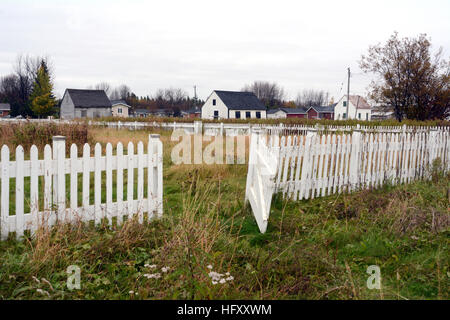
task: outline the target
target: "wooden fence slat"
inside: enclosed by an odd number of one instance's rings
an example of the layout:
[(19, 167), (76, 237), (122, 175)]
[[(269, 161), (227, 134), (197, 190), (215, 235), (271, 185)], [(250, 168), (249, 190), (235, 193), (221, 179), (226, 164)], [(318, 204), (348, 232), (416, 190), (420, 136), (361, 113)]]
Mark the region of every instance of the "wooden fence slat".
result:
[(38, 171), (39, 162), (38, 159), (38, 149), (34, 144), (30, 149), (30, 164), (31, 168), (30, 177), (30, 212), (32, 216), (32, 220), (30, 228), (31, 234), (33, 235), (37, 229), (39, 224), (39, 214), (38, 216), (39, 208), (39, 201), (38, 178), (39, 180)]
[(112, 172), (113, 154), (112, 145), (111, 143), (107, 143), (106, 148), (106, 155), (105, 159), (106, 163), (106, 217), (110, 226), (112, 226), (112, 222), (114, 214), (112, 208), (111, 208), (113, 201), (113, 196), (112, 198), (113, 190), (113, 176)]
[(120, 141), (117, 145), (116, 160), (117, 158), (117, 172), (116, 170), (117, 177), (116, 181), (117, 185), (116, 189), (117, 191), (117, 223), (118, 225), (122, 224), (123, 220), (124, 211), (123, 202), (123, 174), (124, 164), (123, 149), (123, 145)]
[(137, 189), (138, 209), (137, 207), (138, 219), (139, 223), (143, 223), (144, 212), (143, 211), (143, 206), (144, 184), (144, 148), (143, 143), (140, 141), (137, 146), (138, 156), (138, 166)]
[(79, 171), (78, 164), (78, 149), (76, 144), (72, 144), (70, 150), (70, 156), (71, 164), (70, 168), (71, 172), (70, 177), (70, 210), (71, 214), (70, 221), (76, 221), (78, 217), (78, 210), (77, 212), (78, 204), (78, 169)]
[(83, 165), (82, 186), (83, 184), (82, 191), (82, 200), (83, 212), (82, 212), (84, 219), (82, 219), (86, 222), (91, 220), (95, 218), (94, 216), (89, 216), (86, 211), (85, 213), (85, 208), (89, 207), (90, 203), (90, 148), (89, 144), (85, 143), (83, 147)]
[(101, 209), (101, 157), (102, 149), (100, 143), (96, 143), (94, 151), (95, 160), (94, 183), (94, 195), (95, 217), (95, 225), (98, 225), (104, 217), (103, 213)]
[(1, 149), (1, 195), (0, 226), (0, 232), (1, 240), (7, 240), (9, 233), (9, 212), (10, 190), (10, 179), (9, 175), (10, 153), (9, 148), (4, 144)]
[(19, 145), (16, 149), (16, 160), (15, 158), (16, 166), (16, 175), (15, 198), (16, 202), (15, 213), (15, 226), (16, 238), (19, 239), (24, 235), (24, 177), (23, 173), (24, 165), (24, 151), (23, 147)]
[(128, 161), (127, 174), (127, 192), (128, 216), (129, 220), (133, 216), (134, 212), (133, 204), (134, 180), (134, 146), (132, 142), (129, 142), (128, 147), (127, 157)]

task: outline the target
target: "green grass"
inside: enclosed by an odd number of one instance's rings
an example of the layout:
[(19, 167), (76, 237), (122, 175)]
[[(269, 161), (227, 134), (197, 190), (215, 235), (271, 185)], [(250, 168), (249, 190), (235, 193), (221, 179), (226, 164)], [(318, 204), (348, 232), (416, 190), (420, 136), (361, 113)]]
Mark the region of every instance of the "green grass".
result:
[[(175, 166), (170, 163), (170, 148), (166, 148), (164, 158), (164, 217), (142, 225), (131, 219), (122, 227), (75, 225), (58, 226), (50, 231), (41, 229), (34, 238), (18, 242), (12, 239), (0, 243), (0, 299), (450, 299), (449, 241), (450, 237), (449, 176), (435, 175), (433, 181), (418, 181), (408, 185), (388, 186), (378, 189), (295, 202), (285, 201), (278, 195), (274, 196), (268, 228), (266, 234), (260, 234), (250, 209), (243, 204), (247, 167), (242, 165), (219, 165)], [(381, 268), (382, 290), (369, 290), (365, 284), (369, 275), (365, 272), (370, 265), (377, 265)], [(71, 265), (78, 265), (81, 269), (81, 290), (68, 291), (66, 268)], [(224, 274), (228, 271), (234, 279), (223, 284), (212, 284), (207, 265), (212, 265), (212, 270)], [(160, 273), (162, 278), (146, 279), (145, 274)], [(161, 271), (161, 267), (171, 267), (166, 274)], [(153, 265), (157, 267), (151, 270), (147, 265)]]

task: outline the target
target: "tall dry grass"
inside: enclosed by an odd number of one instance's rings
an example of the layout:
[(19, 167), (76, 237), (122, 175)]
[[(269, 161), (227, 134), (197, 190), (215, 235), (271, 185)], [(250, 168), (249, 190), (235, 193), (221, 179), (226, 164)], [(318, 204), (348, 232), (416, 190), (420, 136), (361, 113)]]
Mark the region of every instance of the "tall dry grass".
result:
[(29, 150), (32, 145), (36, 145), (40, 151), (42, 150), (46, 144), (52, 144), (52, 137), (59, 135), (66, 137), (66, 145), (67, 151), (70, 150), (70, 146), (74, 143), (80, 148), (84, 143), (88, 143), (92, 141), (87, 124), (65, 124), (63, 125), (51, 123), (37, 123), (27, 122), (25, 123), (10, 123), (0, 124), (0, 146), (5, 145), (11, 148), (15, 148), (19, 145), (23, 146), (25, 150)]

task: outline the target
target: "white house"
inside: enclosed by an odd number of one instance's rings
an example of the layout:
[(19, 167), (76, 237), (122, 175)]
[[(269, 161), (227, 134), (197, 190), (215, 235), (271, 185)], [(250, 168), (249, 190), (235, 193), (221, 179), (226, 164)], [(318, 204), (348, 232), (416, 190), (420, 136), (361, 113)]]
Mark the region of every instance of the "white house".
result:
[(266, 118), (266, 111), (267, 109), (262, 102), (258, 100), (254, 93), (250, 92), (224, 91), (214, 90), (208, 98), (202, 107), (201, 118), (204, 119), (253, 119)]
[(367, 121), (371, 120), (371, 107), (364, 98), (358, 95), (350, 95), (349, 98), (348, 116), (347, 113), (347, 95), (344, 95), (336, 104), (334, 110), (334, 120), (356, 119), (359, 120), (367, 120)]
[(129, 110), (131, 107), (125, 101), (121, 100), (113, 100), (111, 101), (112, 107), (112, 116), (115, 117), (129, 117)]

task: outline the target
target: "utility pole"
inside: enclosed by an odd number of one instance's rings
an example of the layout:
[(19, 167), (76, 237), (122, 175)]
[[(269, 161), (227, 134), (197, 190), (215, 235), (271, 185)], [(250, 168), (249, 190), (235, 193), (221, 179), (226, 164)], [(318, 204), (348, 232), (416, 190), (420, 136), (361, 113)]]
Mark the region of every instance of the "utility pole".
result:
[(350, 68), (348, 68), (348, 81), (347, 94), (347, 98), (346, 115), (346, 119), (349, 119), (349, 101), (350, 85)]
[(194, 85), (194, 99), (197, 100), (196, 87), (196, 85)]

